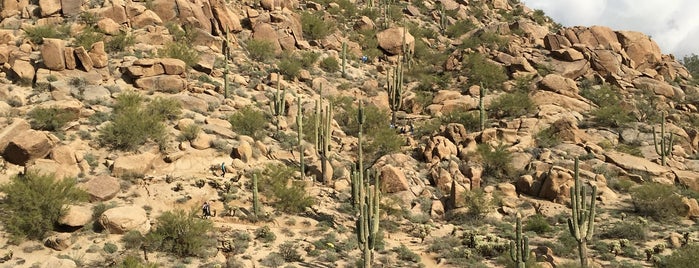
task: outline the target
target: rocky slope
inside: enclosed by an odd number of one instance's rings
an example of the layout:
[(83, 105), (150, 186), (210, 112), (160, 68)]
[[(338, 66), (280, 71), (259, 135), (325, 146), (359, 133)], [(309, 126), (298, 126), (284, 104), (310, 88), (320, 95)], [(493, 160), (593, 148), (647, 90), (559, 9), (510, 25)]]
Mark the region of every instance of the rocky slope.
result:
[[(14, 252), (1, 267), (88, 267), (120, 264), (126, 255), (141, 253), (126, 249), (121, 236), (132, 229), (145, 233), (157, 226), (157, 217), (167, 210), (195, 208), (208, 199), (217, 213), (213, 219), (216, 243), (202, 255), (181, 259), (158, 251), (149, 256), (162, 266), (243, 267), (275, 266), (273, 255), (286, 240), (295, 243), (303, 260), (287, 263), (293, 267), (326, 267), (349, 266), (362, 257), (356, 248), (355, 215), (351, 208), (351, 168), (357, 160), (358, 137), (353, 117), (359, 102), (388, 112), (396, 105), (394, 96), (389, 94), (394, 70), (404, 63), (394, 129), (389, 117), (375, 128), (388, 129), (388, 133), (368, 129), (366, 166), (378, 169), (382, 191), (382, 223), (385, 245), (374, 260), (383, 267), (425, 267), (506, 266), (517, 211), (531, 224), (542, 217), (551, 230), (528, 234), (538, 266), (555, 267), (577, 260), (565, 222), (569, 214), (570, 190), (574, 183), (574, 159), (580, 158), (580, 180), (597, 188), (597, 232), (589, 254), (596, 267), (617, 267), (622, 264), (652, 267), (643, 250), (667, 246), (673, 250), (694, 239), (699, 172), (696, 114), (699, 93), (688, 70), (671, 55), (663, 55), (654, 40), (638, 32), (618, 31), (603, 26), (562, 28), (544, 15), (512, 0), (377, 2), (373, 8), (360, 1), (292, 1), (154, 0), (150, 1), (6, 0), (0, 1), (0, 132), (0, 183), (7, 183), (10, 177), (28, 171), (54, 174), (59, 178), (76, 178), (90, 196), (90, 202), (71, 206), (50, 242), (30, 241), (12, 245), (6, 232), (0, 239), (0, 252)], [(302, 182), (315, 204), (297, 213), (280, 212), (269, 195), (261, 199), (269, 221), (251, 221), (250, 173), (279, 163), (298, 170), (299, 150), (295, 145), (299, 105), (309, 117), (318, 101), (335, 104), (330, 125), (329, 153), (318, 149), (309, 137), (304, 143), (305, 173), (293, 172), (293, 180)], [(147, 99), (166, 98), (181, 104), (183, 115), (166, 121), (167, 140), (146, 142), (128, 150), (115, 149), (100, 141), (118, 95), (137, 91)], [(659, 222), (638, 211), (629, 188), (649, 183), (677, 185), (679, 219)], [(244, 135), (229, 117), (249, 107), (267, 114), (261, 135)], [(66, 124), (51, 131), (37, 127), (33, 109), (50, 108), (72, 116)], [(242, 233), (252, 236), (265, 225), (278, 237), (273, 242), (252, 241), (250, 247), (233, 250), (225, 244)], [(662, 160), (654, 148), (661, 128), (675, 137)], [(614, 225), (639, 227), (647, 236), (629, 239), (613, 235)], [(273, 119), (275, 94), (283, 87), (282, 113)], [(179, 139), (193, 123), (202, 129), (191, 138)], [(328, 61), (342, 61), (346, 49), (348, 65), (341, 72)], [(290, 70), (311, 52), (315, 58), (297, 71)], [(112, 208), (93, 219), (94, 208), (106, 204)], [(217, 176), (222, 162), (229, 172), (224, 178)], [(464, 241), (444, 247), (451, 236)], [(172, 44), (180, 44), (180, 53), (168, 52)], [(661, 249), (650, 255), (663, 256), (673, 251)], [(261, 40), (271, 47), (259, 54)], [(107, 252), (106, 244), (117, 245), (117, 251)], [(325, 174), (321, 159), (329, 159)], [(479, 111), (485, 115), (480, 129)], [(622, 240), (624, 249), (613, 247)]]

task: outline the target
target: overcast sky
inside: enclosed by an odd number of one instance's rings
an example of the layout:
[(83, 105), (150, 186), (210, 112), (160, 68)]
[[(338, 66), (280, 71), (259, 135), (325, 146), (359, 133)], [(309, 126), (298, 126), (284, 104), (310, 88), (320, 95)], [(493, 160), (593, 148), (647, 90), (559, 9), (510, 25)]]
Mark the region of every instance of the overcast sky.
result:
[(522, 0), (529, 8), (542, 10), (557, 22), (567, 26), (573, 26), (580, 25), (584, 26), (601, 25), (607, 26), (615, 30), (626, 30), (639, 31), (651, 36), (654, 41), (658, 44), (664, 54), (674, 54), (678, 60), (691, 53), (699, 54), (699, 1), (695, 0)]

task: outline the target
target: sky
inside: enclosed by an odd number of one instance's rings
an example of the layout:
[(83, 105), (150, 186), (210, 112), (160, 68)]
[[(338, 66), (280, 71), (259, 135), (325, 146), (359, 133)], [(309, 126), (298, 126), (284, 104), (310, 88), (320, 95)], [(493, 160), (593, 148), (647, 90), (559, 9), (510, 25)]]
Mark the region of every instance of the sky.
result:
[(564, 26), (587, 26), (600, 25), (607, 26), (615, 30), (628, 30), (642, 32), (650, 36), (660, 47), (663, 54), (674, 54), (678, 60), (689, 54), (699, 54), (699, 1), (695, 0), (521, 0), (530, 8), (543, 10), (546, 14)]

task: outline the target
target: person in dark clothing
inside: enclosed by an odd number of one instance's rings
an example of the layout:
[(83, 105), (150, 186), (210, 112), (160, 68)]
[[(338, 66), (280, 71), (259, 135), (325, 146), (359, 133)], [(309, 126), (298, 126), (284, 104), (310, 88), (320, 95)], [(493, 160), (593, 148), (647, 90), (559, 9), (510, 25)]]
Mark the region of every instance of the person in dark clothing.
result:
[(211, 217), (210, 208), (210, 203), (209, 205), (208, 201), (205, 201), (202, 207), (203, 217), (208, 219), (209, 218)]

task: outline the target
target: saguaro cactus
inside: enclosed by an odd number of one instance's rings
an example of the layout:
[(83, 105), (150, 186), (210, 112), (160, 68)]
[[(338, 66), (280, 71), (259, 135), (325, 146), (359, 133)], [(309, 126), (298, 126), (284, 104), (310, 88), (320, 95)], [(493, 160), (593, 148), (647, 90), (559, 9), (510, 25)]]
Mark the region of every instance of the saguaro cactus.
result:
[(585, 186), (580, 182), (579, 175), (579, 161), (576, 157), (574, 167), (574, 187), (570, 189), (572, 212), (571, 218), (568, 219), (569, 230), (572, 236), (576, 239), (578, 246), (578, 251), (582, 268), (586, 268), (588, 263), (587, 252), (587, 242), (592, 240), (594, 228), (595, 204), (597, 193), (597, 187), (593, 185), (590, 199), (590, 203), (588, 206), (585, 198)]
[(387, 76), (387, 85), (388, 89), (389, 105), (392, 112), (391, 121), (391, 126), (396, 128), (396, 112), (402, 108), (403, 90), (403, 67), (402, 63), (399, 58), (399, 62), (393, 72), (392, 76), (390, 70)]
[(653, 135), (654, 147), (656, 152), (661, 158), (661, 165), (666, 166), (666, 157), (671, 155), (674, 138), (674, 133), (671, 132), (668, 139), (665, 138), (665, 119), (666, 115), (665, 112), (662, 112), (661, 127), (661, 136), (659, 142), (657, 136), (654, 126), (653, 129)]
[(298, 144), (298, 148), (300, 156), (299, 161), (300, 166), (301, 178), (304, 179), (305, 177), (305, 165), (304, 160), (303, 137), (303, 107), (300, 94), (297, 98), (297, 105), (298, 107), (296, 121), (297, 119), (297, 128)]
[(445, 34), (447, 26), (447, 17), (444, 4), (440, 3), (439, 5), (440, 29), (442, 34)]
[(484, 99), (486, 92), (485, 88), (484, 88), (481, 83), (479, 98), (479, 102), (480, 122), (479, 120), (481, 132), (482, 131), (484, 131), (486, 127), (487, 114), (486, 113), (483, 99)]
[(327, 185), (331, 182), (327, 173), (327, 165), (329, 165), (330, 139), (332, 132), (331, 128), (332, 116), (332, 104), (329, 102), (324, 111), (321, 111), (320, 122), (319, 129), (317, 130), (319, 138), (319, 142), (317, 150), (320, 156), (321, 160), (321, 171), (323, 179), (323, 183)]
[(528, 237), (522, 235), (522, 230), (521, 215), (517, 212), (516, 227), (516, 234), (515, 241), (510, 241), (510, 256), (513, 262), (515, 262), (517, 268), (525, 268), (525, 264), (529, 257), (529, 252)]
[(342, 66), (341, 73), (342, 77), (346, 77), (346, 64), (347, 60), (346, 56), (347, 52), (347, 43), (343, 41), (342, 45), (341, 58), (342, 62)]
[(253, 206), (253, 214), (256, 219), (260, 216), (260, 206), (258, 190), (258, 179), (257, 174), (253, 174), (252, 182), (252, 186), (253, 202), (252, 200)]
[(281, 90), (281, 82), (278, 77), (277, 86), (277, 90), (274, 94), (273, 99), (271, 104), (273, 113), (276, 118), (276, 133), (278, 137), (280, 130), (280, 124), (281, 118), (285, 115), (286, 109), (285, 111), (286, 105), (285, 99), (286, 95), (286, 89)]
[[(358, 184), (362, 185), (359, 192), (360, 198), (360, 211), (358, 219), (356, 221), (356, 226), (358, 241), (358, 246), (363, 254), (363, 268), (370, 268), (373, 261), (373, 251), (379, 235), (378, 233), (380, 220), (380, 188), (378, 172), (374, 169), (371, 170), (367, 172), (367, 179), (362, 182), (358, 182)], [(374, 180), (374, 185), (373, 190), (370, 186), (370, 181), (372, 177)]]
[(229, 70), (230, 52), (231, 46), (230, 48), (229, 33), (230, 32), (226, 31), (224, 40), (225, 44), (224, 53), (224, 59), (225, 63), (224, 68), (224, 84), (223, 91), (224, 99), (228, 97), (229, 81)]

